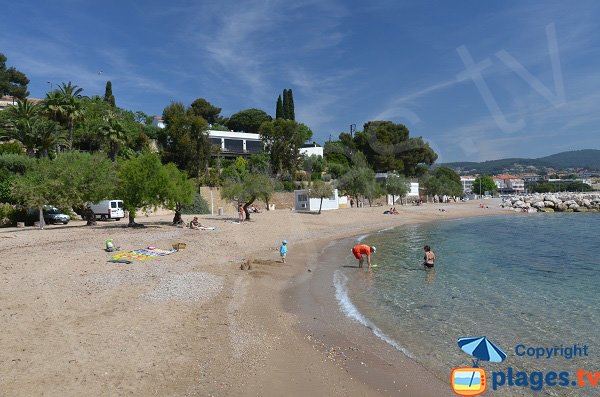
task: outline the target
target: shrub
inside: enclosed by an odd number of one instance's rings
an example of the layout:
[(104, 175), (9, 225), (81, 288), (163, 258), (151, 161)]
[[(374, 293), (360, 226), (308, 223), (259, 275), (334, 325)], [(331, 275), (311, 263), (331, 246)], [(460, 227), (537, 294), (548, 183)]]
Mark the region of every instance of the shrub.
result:
[(11, 222), (12, 217), (14, 212), (15, 212), (15, 208), (12, 206), (13, 205), (0, 203), (0, 225), (4, 225)]
[(0, 144), (0, 155), (5, 154), (10, 154), (23, 155), (23, 150), (21, 146), (18, 142), (8, 142), (6, 143)]
[(295, 183), (292, 181), (283, 181), (282, 183), (284, 191), (291, 192), (293, 191), (295, 187)]
[(188, 205), (182, 205), (182, 213), (187, 215), (192, 214), (210, 214), (210, 210), (209, 206), (207, 202), (199, 193), (195, 193), (194, 198), (192, 204)]

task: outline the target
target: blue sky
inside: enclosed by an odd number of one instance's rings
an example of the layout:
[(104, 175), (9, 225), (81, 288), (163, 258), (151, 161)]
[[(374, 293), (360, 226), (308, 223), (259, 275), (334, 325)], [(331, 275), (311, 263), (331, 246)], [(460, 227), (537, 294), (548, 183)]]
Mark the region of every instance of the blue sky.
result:
[(51, 84), (71, 81), (84, 89), (85, 95), (103, 95), (106, 80), (111, 80), (118, 106), (157, 115), (173, 100), (188, 104), (201, 97), (222, 108), (222, 115), (228, 116), (240, 110), (255, 107), (274, 115), (276, 98), (284, 88), (293, 88), (297, 119), (311, 127), (319, 144), (356, 124), (360, 131), (365, 121), (381, 119), (407, 124), (413, 136), (423, 136), (440, 156), (439, 161), (478, 161), (509, 157), (539, 157), (566, 150), (600, 147), (600, 27), (600, 3), (589, 1), (568, 2), (396, 1), (277, 0), (257, 1), (101, 1), (58, 0), (48, 1), (11, 1), (3, 6), (0, 49), (8, 58), (8, 64), (25, 72), (31, 81), (29, 88), (32, 97), (44, 97)]

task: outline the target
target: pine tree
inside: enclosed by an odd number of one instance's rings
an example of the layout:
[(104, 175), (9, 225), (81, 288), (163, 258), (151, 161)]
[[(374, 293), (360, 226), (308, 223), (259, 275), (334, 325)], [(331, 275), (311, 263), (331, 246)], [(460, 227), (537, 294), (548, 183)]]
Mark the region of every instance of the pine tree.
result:
[(279, 95), (278, 98), (276, 106), (276, 119), (284, 118), (283, 117), (283, 104), (281, 95)]
[(113, 107), (115, 107), (115, 98), (113, 94), (112, 93), (112, 85), (111, 81), (107, 81), (105, 91), (104, 97), (104, 101), (108, 103)]

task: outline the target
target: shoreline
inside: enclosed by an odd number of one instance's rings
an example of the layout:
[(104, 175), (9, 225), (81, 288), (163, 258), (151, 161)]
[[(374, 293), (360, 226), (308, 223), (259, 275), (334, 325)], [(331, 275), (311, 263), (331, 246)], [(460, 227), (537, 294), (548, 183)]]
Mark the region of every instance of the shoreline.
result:
[[(37, 395), (44, 393), (67, 395), (93, 394), (98, 395), (254, 396), (259, 395), (372, 396), (408, 393), (409, 387), (392, 389), (385, 377), (369, 363), (379, 358), (383, 374), (387, 369), (389, 348), (365, 328), (329, 339), (310, 336), (303, 327), (312, 325), (310, 311), (289, 311), (287, 305), (296, 301), (290, 289), (309, 279), (317, 279), (325, 267), (317, 265), (322, 249), (333, 241), (406, 224), (496, 214), (515, 214), (499, 208), (481, 209), (473, 202), (400, 208), (401, 215), (382, 215), (383, 207), (347, 209), (317, 215), (281, 210), (254, 215), (252, 223), (235, 224), (228, 218), (200, 216), (202, 223), (217, 228), (211, 232), (170, 227), (170, 216), (139, 217), (147, 228), (131, 230), (116, 222), (104, 222), (93, 228), (80, 227), (82, 220), (65, 226), (49, 226), (43, 231), (28, 229), (6, 229), (0, 241), (6, 260), (0, 266), (0, 329), (2, 354), (0, 358), (0, 389), (8, 395)], [(127, 250), (153, 245), (163, 249), (178, 241), (187, 242), (187, 249), (171, 255), (126, 265), (106, 263), (111, 254), (102, 251), (106, 237)], [(341, 316), (329, 280), (325, 279), (309, 293), (328, 294), (317, 307), (332, 318)], [(277, 245), (286, 238), (290, 249), (286, 265), (279, 262)], [(253, 270), (240, 271), (240, 263), (251, 259), (254, 263)], [(344, 346), (342, 338), (357, 345), (347, 345), (357, 350), (337, 350), (335, 346)], [(414, 364), (407, 361), (394, 368), (403, 373)], [(445, 396), (452, 392), (440, 381)], [(343, 361), (343, 354), (357, 359)], [(414, 370), (422, 375), (423, 367)]]
[[(415, 219), (382, 229), (378, 228), (365, 229), (354, 235), (342, 237), (328, 243), (322, 242), (318, 244), (320, 254), (317, 259), (305, 262), (305, 267), (313, 269), (309, 274), (301, 274), (295, 278), (293, 285), (282, 293), (282, 305), (288, 311), (297, 315), (299, 320), (295, 330), (305, 335), (305, 340), (322, 353), (335, 365), (370, 387), (376, 395), (445, 396), (454, 395), (447, 380), (441, 379), (417, 361), (401, 346), (396, 346), (383, 338), (384, 334), (364, 317), (359, 321), (343, 313), (336, 295), (338, 291), (333, 280), (340, 266), (334, 259), (346, 256), (350, 247), (371, 234), (412, 224), (434, 223), (440, 221), (449, 221), (481, 216), (477, 214), (449, 216), (443, 220), (431, 219), (423, 220)], [(501, 216), (500, 212), (483, 216)], [(354, 317), (362, 317), (362, 313), (353, 313)]]

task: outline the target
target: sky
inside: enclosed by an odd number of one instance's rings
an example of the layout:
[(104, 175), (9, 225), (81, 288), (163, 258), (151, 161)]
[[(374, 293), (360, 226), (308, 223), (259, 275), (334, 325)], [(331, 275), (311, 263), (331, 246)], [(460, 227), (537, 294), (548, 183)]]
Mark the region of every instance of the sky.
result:
[(158, 116), (173, 100), (188, 105), (198, 98), (205, 98), (227, 116), (247, 108), (261, 108), (274, 117), (277, 96), (287, 87), (293, 90), (296, 120), (309, 126), (317, 143), (337, 138), (340, 132), (348, 132), (353, 123), (359, 131), (368, 120), (389, 120), (407, 125), (412, 136), (422, 136), (439, 155), (438, 162), (490, 160), (511, 157), (540, 157), (563, 151), (589, 148), (600, 149), (600, 37), (600, 3), (592, 1), (417, 1), (260, 0), (180, 1), (130, 0), (93, 2), (82, 0), (10, 1), (2, 6), (0, 51), (8, 57), (7, 64), (24, 72), (30, 78), (29, 90), (32, 97), (41, 98), (58, 84), (70, 81), (84, 89), (84, 95), (103, 95), (106, 81), (111, 80), (118, 107)]

